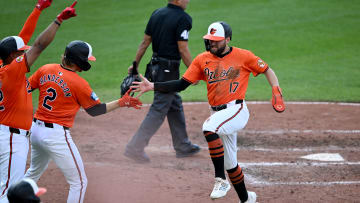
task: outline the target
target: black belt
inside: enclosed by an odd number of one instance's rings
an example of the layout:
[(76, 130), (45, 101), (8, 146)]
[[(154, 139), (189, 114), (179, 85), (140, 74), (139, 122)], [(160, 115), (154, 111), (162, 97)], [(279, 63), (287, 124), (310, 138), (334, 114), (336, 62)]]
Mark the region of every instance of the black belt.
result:
[[(20, 129), (16, 128), (9, 127), (9, 131), (12, 133), (20, 134)], [(26, 131), (26, 135), (30, 134), (29, 133), (29, 131)]]
[[(212, 110), (215, 111), (219, 111), (225, 109), (226, 109), (228, 104), (223, 104), (221, 105), (215, 106), (211, 106)], [(243, 103), (243, 100), (237, 100), (236, 99), (235, 104), (238, 104)]]
[(180, 64), (180, 58), (179, 60), (173, 59), (169, 59), (162, 57), (160, 57), (156, 54), (158, 53), (153, 53), (152, 57), (152, 61), (153, 59), (156, 64), (156, 60), (158, 62), (163, 61), (169, 63), (169, 66), (171, 63)]
[(161, 57), (155, 57), (160, 61), (164, 61), (170, 63), (180, 64), (180, 60), (173, 60)]
[[(42, 121), (43, 122), (45, 127), (51, 128), (55, 128), (54, 127), (53, 123), (49, 123)], [(62, 126), (65, 130), (68, 130), (69, 128), (70, 127)], [(33, 121), (35, 122), (39, 119), (34, 118)]]

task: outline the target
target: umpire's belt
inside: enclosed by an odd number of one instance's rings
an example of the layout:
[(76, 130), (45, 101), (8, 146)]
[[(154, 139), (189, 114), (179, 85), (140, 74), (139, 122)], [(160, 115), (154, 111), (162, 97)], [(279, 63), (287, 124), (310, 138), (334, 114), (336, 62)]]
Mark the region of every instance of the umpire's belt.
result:
[(152, 62), (156, 64), (158, 62), (164, 62), (168, 63), (168, 66), (172, 65), (170, 64), (174, 64), (179, 65), (180, 64), (180, 60), (167, 59), (167, 58), (162, 57), (158, 56), (158, 54), (157, 53), (153, 53), (152, 58)]
[(10, 131), (8, 132), (18, 134), (25, 135), (29, 135), (29, 131), (28, 131), (21, 129), (11, 127), (4, 125), (0, 125), (0, 128), (3, 130)]
[(228, 107), (233, 106), (235, 104), (239, 104), (243, 103), (243, 100), (234, 100), (230, 102), (229, 103), (216, 106), (211, 106), (212, 110), (215, 111), (219, 111), (227, 108)]
[(35, 118), (32, 120), (37, 124), (44, 125), (45, 127), (52, 128), (63, 128), (65, 130), (69, 130), (69, 127), (58, 125), (60, 124), (53, 123), (49, 123), (39, 120)]
[(157, 60), (158, 58), (159, 62), (163, 62), (161, 61), (166, 62), (170, 65), (171, 64), (180, 64), (180, 60), (173, 60), (161, 57), (157, 57)]

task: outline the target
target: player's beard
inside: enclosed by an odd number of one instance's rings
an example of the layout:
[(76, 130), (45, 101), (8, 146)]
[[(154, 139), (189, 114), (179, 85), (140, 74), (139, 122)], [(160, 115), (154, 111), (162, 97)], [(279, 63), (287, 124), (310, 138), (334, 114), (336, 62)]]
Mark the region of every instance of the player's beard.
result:
[(212, 48), (210, 48), (210, 53), (211, 53), (217, 56), (222, 56), (223, 53), (226, 47), (226, 43), (224, 43), (223, 46), (220, 47), (215, 50)]

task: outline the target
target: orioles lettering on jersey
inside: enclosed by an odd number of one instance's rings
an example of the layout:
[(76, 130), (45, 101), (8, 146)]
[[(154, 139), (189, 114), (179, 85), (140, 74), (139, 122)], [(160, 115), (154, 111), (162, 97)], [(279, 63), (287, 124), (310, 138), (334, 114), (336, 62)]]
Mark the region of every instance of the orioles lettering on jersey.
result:
[(43, 75), (40, 79), (40, 85), (42, 85), (47, 82), (54, 82), (56, 84), (63, 90), (65, 97), (71, 97), (72, 93), (71, 95), (70, 89), (67, 87), (67, 83), (60, 77), (63, 74), (60, 72), (58, 72), (62, 74), (59, 74), (60, 76), (55, 75), (56, 74), (51, 74)]
[(226, 80), (230, 79), (234, 79), (235, 78), (239, 75), (240, 71), (239, 69), (235, 70), (233, 67), (229, 67), (227, 70), (225, 69), (220, 70), (220, 72), (217, 68), (215, 71), (211, 71), (209, 68), (205, 68), (204, 71), (204, 73), (207, 78), (208, 83), (210, 84)]

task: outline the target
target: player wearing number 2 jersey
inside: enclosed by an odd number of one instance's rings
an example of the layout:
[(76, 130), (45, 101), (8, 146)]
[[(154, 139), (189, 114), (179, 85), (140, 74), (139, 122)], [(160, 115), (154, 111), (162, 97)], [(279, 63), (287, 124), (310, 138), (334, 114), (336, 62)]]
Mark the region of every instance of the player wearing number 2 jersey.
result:
[[(27, 20), (19, 36), (10, 36), (5, 38), (0, 41), (0, 56), (1, 60), (0, 69), (0, 182), (1, 186), (0, 195), (0, 203), (8, 202), (7, 195), (7, 191), (11, 184), (21, 179), (24, 175), (28, 150), (28, 131), (31, 127), (32, 115), (32, 99), (29, 84), (25, 74), (30, 71), (30, 67), (44, 50), (53, 40), (61, 22), (55, 21), (48, 26), (39, 36), (32, 47), (26, 45), (34, 31), (40, 11), (51, 5), (51, 0), (39, 0), (34, 10)], [(59, 15), (57, 20), (61, 19), (64, 20), (74, 16), (75, 12), (75, 8), (67, 8)]]
[(202, 129), (208, 144), (210, 156), (214, 166), (215, 172), (215, 184), (210, 197), (214, 199), (220, 198), (226, 195), (230, 188), (230, 185), (225, 176), (225, 170), (227, 171), (229, 178), (235, 189), (241, 202), (252, 203), (256, 203), (256, 193), (247, 191), (244, 181), (244, 175), (237, 161), (237, 132), (245, 127), (249, 118), (249, 112), (245, 100), (245, 95), (247, 88), (250, 74), (256, 76), (263, 73), (272, 87), (273, 93), (273, 108), (278, 112), (284, 111), (285, 107), (282, 98), (277, 77), (271, 68), (260, 58), (256, 56), (250, 51), (234, 47), (227, 46), (232, 36), (232, 31), (229, 25), (224, 22), (215, 22), (208, 27), (208, 34), (204, 36), (206, 49), (207, 51), (197, 56), (192, 63), (183, 76), (181, 80), (176, 80), (165, 82), (151, 83), (141, 76), (144, 82), (134, 82), (136, 91), (141, 91), (140, 95), (147, 91), (152, 90), (164, 92), (173, 91), (181, 91), (187, 88), (191, 84), (203, 79), (207, 84), (208, 96), (208, 100), (212, 110), (212, 114), (204, 123)]
[(32, 89), (39, 89), (39, 99), (38, 108), (34, 116), (34, 121), (31, 130), (31, 160), (30, 167), (26, 173), (25, 177), (38, 181), (40, 177), (47, 167), (50, 160), (54, 160), (56, 164), (61, 170), (70, 186), (67, 203), (78, 203), (83, 202), (87, 184), (87, 179), (80, 154), (70, 134), (70, 127), (73, 127), (74, 118), (80, 107), (84, 108), (86, 112), (93, 116), (101, 115), (111, 111), (119, 107), (133, 107), (139, 109), (142, 103), (138, 100), (129, 96), (130, 90), (120, 99), (107, 103), (101, 103), (99, 99), (86, 81), (75, 72), (88, 71), (91, 66), (88, 61), (95, 61), (95, 57), (92, 54), (92, 47), (87, 43), (82, 41), (76, 40), (67, 45), (61, 64), (51, 64), (45, 65), (37, 70), (29, 79)]

